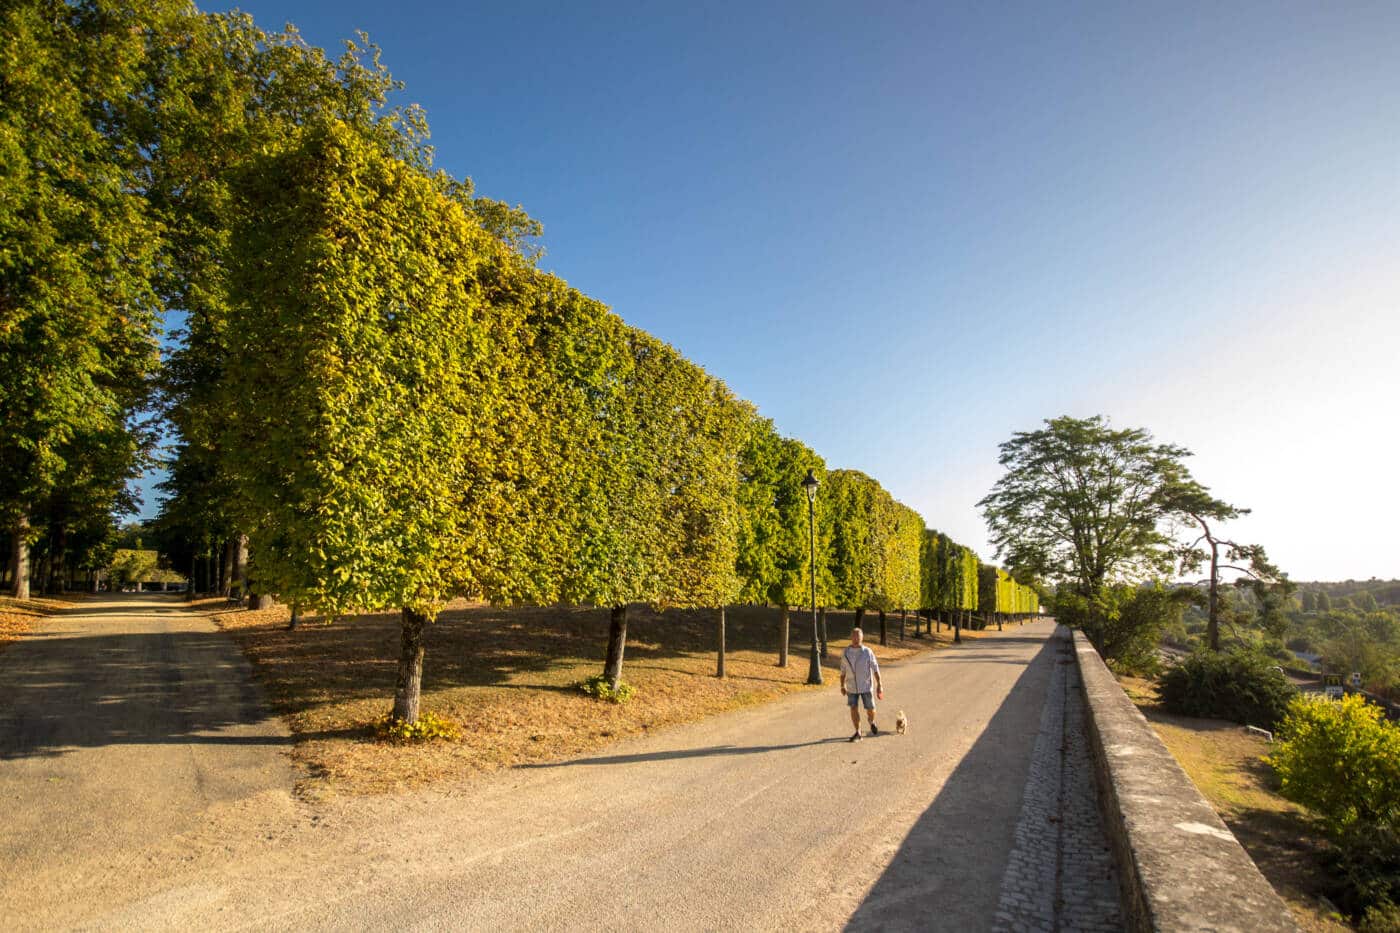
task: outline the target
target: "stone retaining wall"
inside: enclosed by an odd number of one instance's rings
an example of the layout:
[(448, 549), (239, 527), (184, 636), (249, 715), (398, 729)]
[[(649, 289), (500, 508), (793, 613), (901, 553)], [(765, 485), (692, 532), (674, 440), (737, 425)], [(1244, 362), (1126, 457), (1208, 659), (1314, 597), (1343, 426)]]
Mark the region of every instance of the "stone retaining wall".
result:
[(1169, 752), (1081, 632), (1074, 631), (1075, 653), (1085, 696), (1086, 717), (1105, 830), (1114, 849), (1121, 889), (1123, 914), (1128, 929), (1136, 931), (1237, 931), (1243, 933), (1299, 930), (1290, 911)]

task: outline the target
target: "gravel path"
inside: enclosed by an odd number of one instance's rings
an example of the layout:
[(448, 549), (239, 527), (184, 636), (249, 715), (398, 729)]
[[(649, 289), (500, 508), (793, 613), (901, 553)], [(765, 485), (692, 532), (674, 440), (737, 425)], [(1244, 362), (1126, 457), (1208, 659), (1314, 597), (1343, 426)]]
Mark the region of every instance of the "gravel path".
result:
[(264, 718), (235, 650), (206, 623), (167, 604), (130, 602), (101, 614), (63, 618), (0, 657), (0, 797), (19, 818), (0, 827), (0, 913), (7, 929), (480, 929), (991, 930), (1055, 667), (1050, 622), (1034, 623), (888, 668), (883, 725), (902, 707), (911, 721), (910, 734), (846, 743), (849, 723), (834, 682), (824, 689), (622, 743), (586, 760), (498, 773), (458, 788), (382, 797), (292, 802), (281, 729)]

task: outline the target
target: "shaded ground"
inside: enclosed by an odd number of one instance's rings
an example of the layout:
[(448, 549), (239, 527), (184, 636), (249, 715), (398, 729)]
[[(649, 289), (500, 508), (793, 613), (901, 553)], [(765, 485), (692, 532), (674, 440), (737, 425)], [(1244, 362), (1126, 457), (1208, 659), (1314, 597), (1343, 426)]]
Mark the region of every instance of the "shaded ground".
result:
[(85, 601), (34, 621), (31, 632), (0, 655), (0, 803), (6, 813), (0, 827), (0, 918), (14, 915), (24, 905), (63, 897), (72, 886), (120, 876), (146, 846), (157, 845), (194, 827), (218, 809), (253, 804), (268, 815), (290, 810), (291, 769), (283, 753), (291, 740), (280, 723), (268, 717), (240, 652), (203, 617), (182, 610), (175, 598), (136, 594)]
[[(400, 629), (397, 613), (364, 615), (326, 623), (313, 619), (294, 632), (285, 631), (286, 609), (217, 613), (217, 622), (240, 643), (278, 711), (285, 716), (298, 740), (295, 754), (313, 780), (302, 789), (312, 792), (384, 792), (521, 764), (546, 762), (589, 754), (623, 738), (769, 700), (786, 693), (806, 690), (811, 614), (793, 613), (789, 667), (776, 667), (780, 627), (777, 609), (732, 606), (727, 612), (727, 677), (715, 678), (717, 629), (714, 611), (630, 609), (623, 679), (639, 688), (636, 698), (623, 705), (600, 702), (574, 690), (575, 683), (601, 671), (608, 627), (607, 609), (503, 609), (455, 604), (428, 631), (424, 679), (424, 708), (460, 722), (463, 740), (406, 747), (371, 740), (368, 725), (388, 714), (396, 676)], [(864, 624), (883, 661), (892, 662), (952, 641), (949, 630), (916, 639), (911, 617), (901, 640), (897, 614), (887, 617), (889, 644), (878, 646), (878, 618), (870, 612)], [(855, 614), (831, 611), (826, 622), (831, 648), (825, 669), (834, 683), (839, 649), (847, 643)]]
[(1120, 677), (1120, 682), (1196, 786), (1224, 820), (1268, 880), (1288, 904), (1299, 924), (1308, 931), (1343, 931), (1352, 929), (1342, 917), (1326, 909), (1319, 900), (1334, 887), (1322, 861), (1330, 844), (1312, 824), (1303, 809), (1275, 793), (1272, 771), (1262, 759), (1269, 752), (1268, 742), (1235, 723), (1170, 715), (1159, 707), (1155, 685), (1141, 679)]
[[(651, 735), (637, 736), (577, 760), (495, 771), (468, 782), (396, 794), (292, 800), (290, 774), (272, 775), (209, 756), (256, 752), (259, 762), (277, 758), (277, 745), (207, 741), (254, 732), (256, 711), (221, 686), (247, 673), (223, 635), (186, 627), (172, 612), (68, 619), (72, 630), (22, 641), (0, 661), (10, 700), (62, 702), (65, 690), (82, 699), (73, 731), (57, 720), (0, 732), (1, 769), (102, 762), (75, 792), (57, 791), (38, 770), (4, 788), (10, 812), (42, 809), (45, 817), (5, 836), (0, 908), (7, 929), (404, 929), (520, 928), (707, 929), (920, 929), (972, 931), (990, 928), (1014, 833), (1053, 663), (1044, 622), (889, 666), (884, 723), (901, 707), (911, 719), (911, 732), (846, 743), (848, 720), (834, 684)], [(178, 683), (160, 663), (160, 644), (181, 660)], [(141, 760), (179, 751), (156, 771), (141, 770)], [(63, 657), (73, 665), (36, 669), (36, 662)], [(130, 708), (135, 720), (100, 708), (108, 705)]]

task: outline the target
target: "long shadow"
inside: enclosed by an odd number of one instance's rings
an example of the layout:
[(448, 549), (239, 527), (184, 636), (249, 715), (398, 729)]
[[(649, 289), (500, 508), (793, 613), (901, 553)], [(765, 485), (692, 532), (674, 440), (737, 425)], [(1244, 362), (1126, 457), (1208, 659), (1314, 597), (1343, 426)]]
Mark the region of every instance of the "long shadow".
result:
[(235, 645), (218, 632), (170, 632), (75, 636), (65, 638), (23, 639), (11, 645), (0, 662), (0, 760), (59, 756), (75, 748), (130, 744), (286, 745), (292, 740), (277, 734), (230, 733), (235, 727), (256, 725), (270, 718), (261, 693), (250, 677)]
[(1034, 743), (1055, 657), (1055, 640), (1043, 638), (1044, 644), (977, 739), (906, 836), (896, 854), (847, 923), (846, 930), (943, 930), (960, 932), (992, 929), (1002, 879), (1013, 842)]
[(560, 768), (584, 765), (611, 765), (719, 756), (736, 756), (767, 753), (848, 741), (840, 736), (806, 742), (764, 746), (737, 746), (729, 745), (646, 753), (596, 757), (557, 762), (523, 764), (517, 767), (524, 769)]

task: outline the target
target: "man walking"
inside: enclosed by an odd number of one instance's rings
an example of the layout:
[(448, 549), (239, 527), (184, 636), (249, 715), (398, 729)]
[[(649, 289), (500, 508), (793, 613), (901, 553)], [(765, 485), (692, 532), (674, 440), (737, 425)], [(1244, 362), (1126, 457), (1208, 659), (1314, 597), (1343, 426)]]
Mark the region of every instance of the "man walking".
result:
[(858, 741), (862, 738), (858, 704), (863, 704), (867, 713), (871, 736), (878, 735), (879, 730), (875, 722), (876, 709), (872, 696), (872, 689), (875, 698), (883, 700), (882, 682), (877, 660), (872, 650), (863, 643), (863, 631), (859, 628), (854, 628), (851, 633), (851, 644), (843, 650), (840, 670), (841, 692), (847, 699), (852, 723), (856, 730), (849, 741)]

